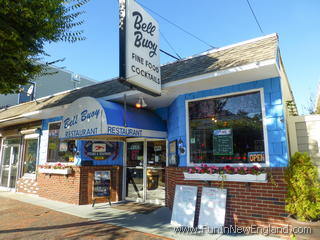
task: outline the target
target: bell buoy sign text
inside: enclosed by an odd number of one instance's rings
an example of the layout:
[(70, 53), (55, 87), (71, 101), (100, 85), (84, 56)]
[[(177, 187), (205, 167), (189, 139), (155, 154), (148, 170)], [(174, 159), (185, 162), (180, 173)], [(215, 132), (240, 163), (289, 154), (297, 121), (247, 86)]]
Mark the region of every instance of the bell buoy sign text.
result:
[(137, 3), (133, 0), (119, 0), (120, 6), (120, 78), (126, 82), (142, 91), (152, 95), (160, 95), (161, 93), (160, 56), (159, 39), (159, 24)]

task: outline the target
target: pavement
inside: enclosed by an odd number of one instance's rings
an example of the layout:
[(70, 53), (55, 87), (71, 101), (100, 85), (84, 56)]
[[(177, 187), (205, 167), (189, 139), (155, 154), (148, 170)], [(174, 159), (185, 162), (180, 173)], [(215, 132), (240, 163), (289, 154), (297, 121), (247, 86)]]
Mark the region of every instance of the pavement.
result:
[(278, 238), (261, 235), (233, 235), (211, 234), (197, 234), (175, 233), (173, 228), (170, 224), (171, 216), (171, 211), (165, 207), (161, 207), (150, 213), (146, 214), (122, 210), (116, 207), (111, 207), (107, 203), (101, 203), (97, 204), (93, 207), (90, 205), (75, 205), (51, 200), (28, 194), (1, 191), (0, 194), (0, 239), (105, 239), (159, 239), (214, 240), (274, 240)]

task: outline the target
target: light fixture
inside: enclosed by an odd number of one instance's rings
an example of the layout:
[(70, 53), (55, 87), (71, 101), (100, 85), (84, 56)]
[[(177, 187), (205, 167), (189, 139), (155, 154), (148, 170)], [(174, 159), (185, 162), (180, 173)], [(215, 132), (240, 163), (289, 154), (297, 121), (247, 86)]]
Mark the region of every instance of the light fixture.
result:
[(139, 99), (137, 103), (135, 104), (136, 108), (143, 108), (147, 107), (147, 105), (143, 98), (144, 97), (139, 97)]

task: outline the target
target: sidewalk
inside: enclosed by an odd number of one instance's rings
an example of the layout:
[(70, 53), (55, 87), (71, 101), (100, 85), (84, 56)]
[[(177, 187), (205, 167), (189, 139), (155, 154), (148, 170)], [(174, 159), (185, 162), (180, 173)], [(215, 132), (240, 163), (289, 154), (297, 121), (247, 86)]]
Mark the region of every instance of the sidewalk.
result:
[(97, 221), (142, 232), (175, 239), (190, 239), (203, 240), (208, 239), (213, 240), (217, 239), (222, 240), (243, 240), (247, 239), (258, 240), (268, 240), (277, 239), (279, 238), (268, 237), (260, 235), (226, 235), (214, 234), (198, 235), (178, 234), (174, 233), (172, 226), (170, 225), (171, 213), (169, 209), (164, 207), (158, 209), (148, 214), (142, 214), (120, 210), (112, 207), (105, 203), (101, 204), (96, 204), (94, 208), (90, 205), (74, 205), (56, 201), (50, 200), (36, 196), (21, 193), (7, 192), (0, 192), (0, 197), (9, 198), (50, 209), (82, 218)]

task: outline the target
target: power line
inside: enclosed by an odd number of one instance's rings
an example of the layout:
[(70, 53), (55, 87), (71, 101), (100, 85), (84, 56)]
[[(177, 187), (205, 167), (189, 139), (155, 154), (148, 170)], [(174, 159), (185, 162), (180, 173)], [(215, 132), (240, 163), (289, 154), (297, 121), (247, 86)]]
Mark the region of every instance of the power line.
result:
[[(169, 46), (174, 53), (175, 53), (178, 58), (178, 60), (183, 59), (181, 57), (173, 47), (161, 31), (160, 32), (160, 33), (163, 38)], [(171, 54), (170, 56), (172, 57)]]
[(140, 5), (152, 12), (156, 15), (172, 25), (176, 27), (187, 34), (198, 40), (211, 48), (217, 48), (213, 46), (207, 42), (203, 40), (186, 30), (176, 24), (164, 17), (159, 14), (151, 9), (144, 5), (139, 2)]
[(253, 10), (253, 8), (252, 8), (250, 3), (249, 0), (246, 0), (249, 7), (251, 11), (251, 13), (252, 13), (259, 28), (262, 34), (264, 35), (264, 33), (260, 24)]

